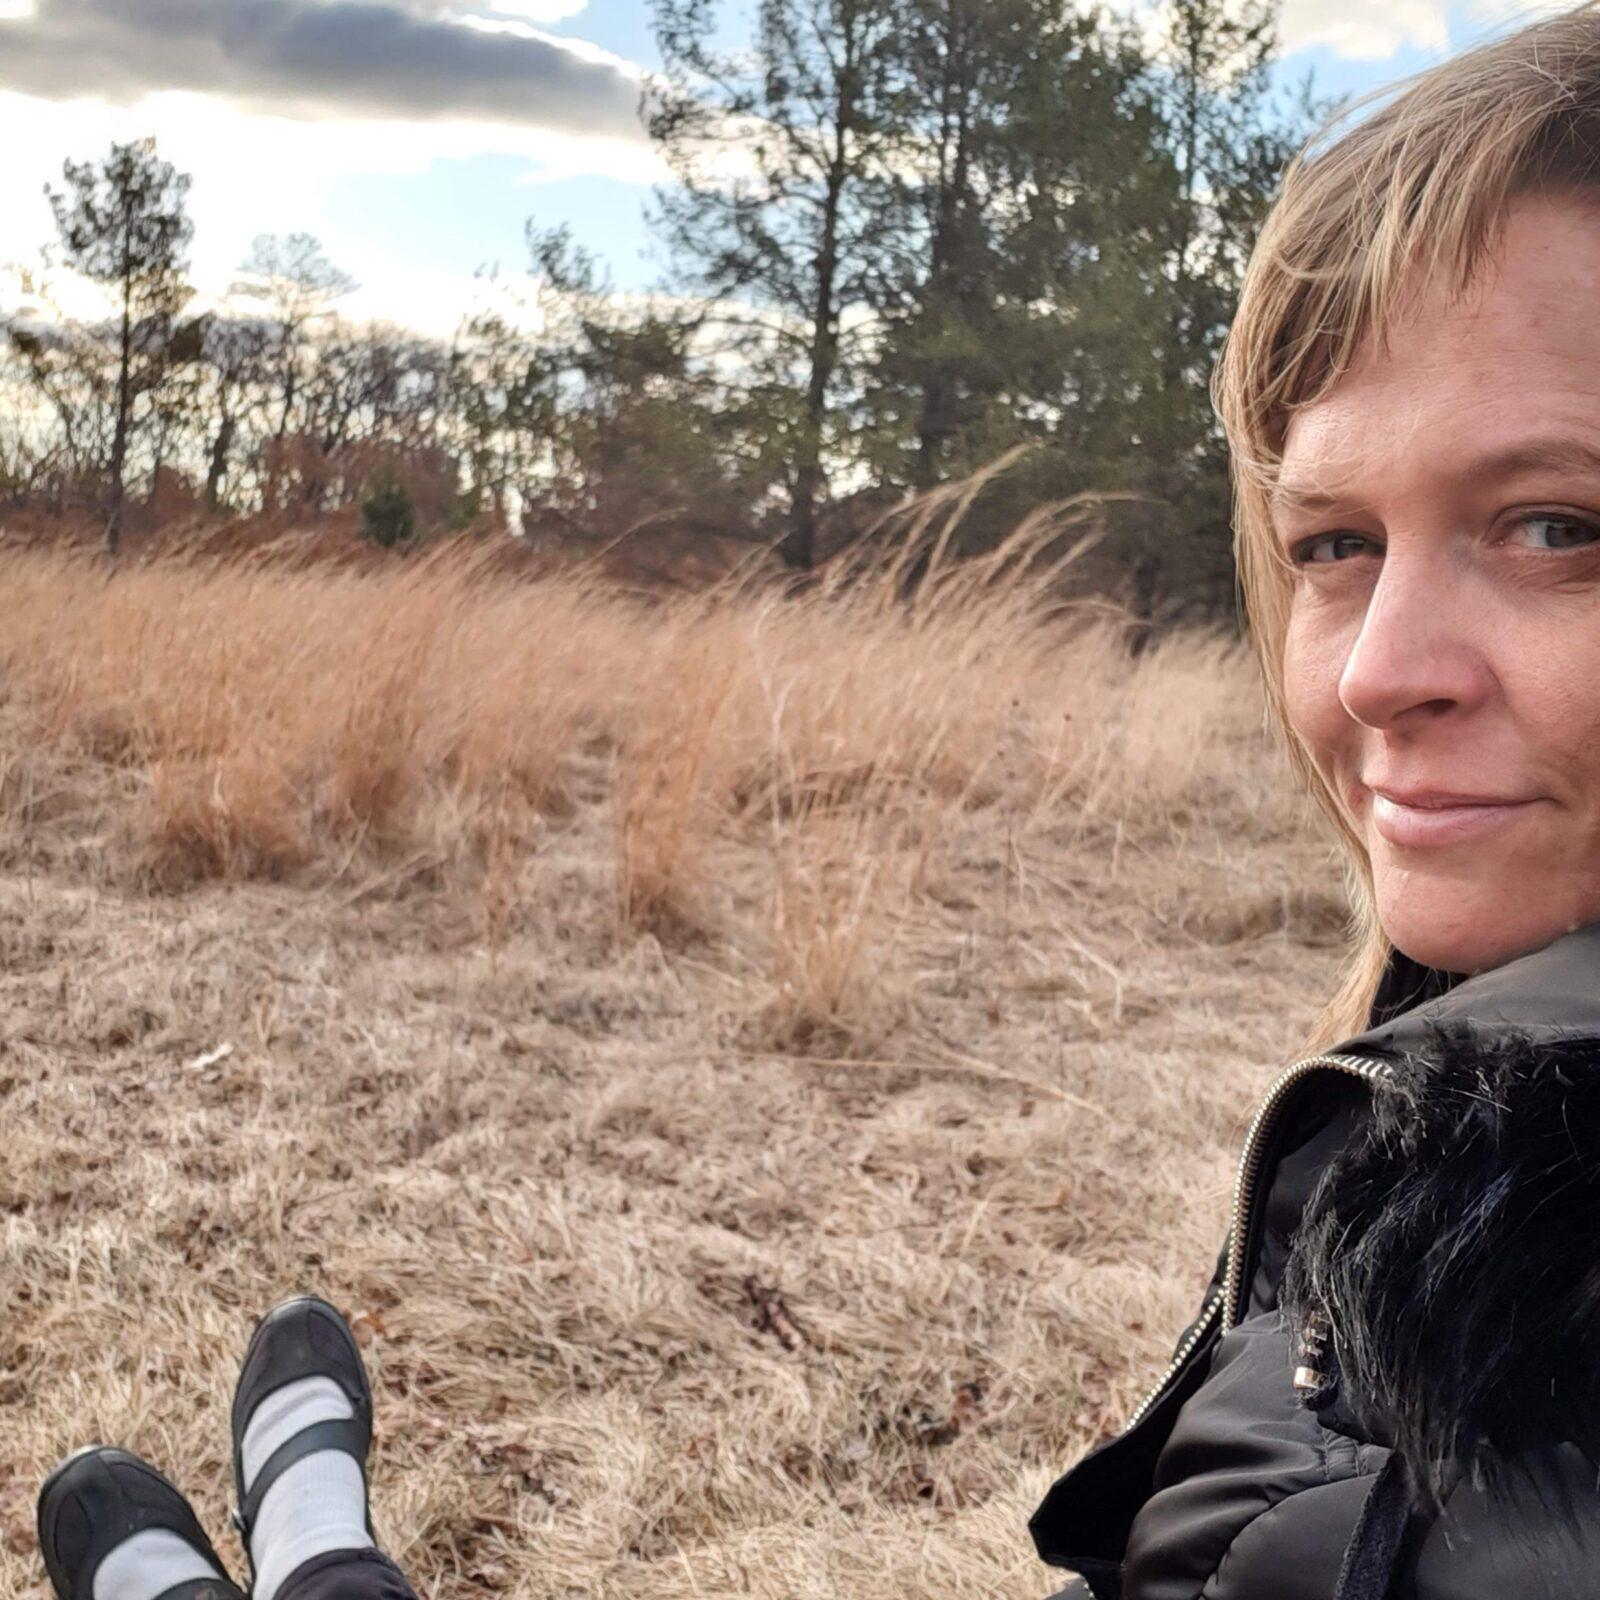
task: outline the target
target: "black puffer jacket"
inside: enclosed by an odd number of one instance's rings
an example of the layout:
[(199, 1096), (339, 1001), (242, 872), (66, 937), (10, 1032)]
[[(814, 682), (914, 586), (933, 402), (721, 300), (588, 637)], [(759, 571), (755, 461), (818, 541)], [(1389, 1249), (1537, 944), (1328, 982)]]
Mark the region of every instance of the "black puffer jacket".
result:
[(1394, 959), (1365, 1033), (1285, 1073), (1264, 1101), (1245, 1145), (1232, 1232), (1210, 1291), (1159, 1389), (1123, 1433), (1094, 1451), (1054, 1486), (1031, 1524), (1042, 1558), (1081, 1575), (1065, 1595), (1147, 1600), (1585, 1600), (1600, 1595), (1600, 923), (1464, 981)]

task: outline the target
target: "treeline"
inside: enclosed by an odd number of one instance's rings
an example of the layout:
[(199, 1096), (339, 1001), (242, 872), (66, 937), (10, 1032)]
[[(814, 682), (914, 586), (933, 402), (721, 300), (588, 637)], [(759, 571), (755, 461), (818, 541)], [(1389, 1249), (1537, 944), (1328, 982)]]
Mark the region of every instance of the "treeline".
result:
[(905, 494), (967, 477), (1018, 446), (1028, 447), (963, 522), (962, 539), (982, 547), (1038, 504), (1102, 495), (1103, 557), (1151, 605), (1157, 596), (1212, 606), (1228, 595), (1226, 470), (1207, 382), (1255, 229), (1310, 111), (1274, 90), (1276, 9), (1270, 0), (1168, 0), (1138, 23), (1059, 0), (761, 0), (749, 40), (724, 45), (717, 0), (652, 0), (664, 71), (648, 87), (642, 113), (676, 180), (658, 191), (651, 218), (669, 267), (657, 294), (621, 295), (567, 233), (530, 227), (527, 272), (485, 283), (485, 302), (448, 342), (348, 321), (337, 309), (354, 284), (307, 235), (260, 238), (225, 301), (199, 312), (187, 275), (187, 182), (148, 142), (114, 147), (104, 162), (66, 165), (54, 205), (60, 264), (104, 286), (110, 316), (10, 315), (0, 445), (0, 499), (103, 508), (113, 549), (128, 506), (173, 481), (214, 513), (265, 513), (307, 523), (353, 506), (370, 536), (391, 543), (470, 525), (610, 541), (646, 525), (769, 542), (792, 567), (810, 568)]

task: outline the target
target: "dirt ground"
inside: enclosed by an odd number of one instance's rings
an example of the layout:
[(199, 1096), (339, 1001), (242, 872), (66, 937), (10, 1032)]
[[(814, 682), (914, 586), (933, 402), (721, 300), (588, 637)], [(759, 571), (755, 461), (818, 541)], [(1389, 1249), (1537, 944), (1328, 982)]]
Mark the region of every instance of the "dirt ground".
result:
[[(1198, 758), (1146, 805), (1137, 781), (1117, 805), (1089, 806), (1083, 781), (1030, 790), (1026, 805), (968, 787), (938, 807), (937, 849), (923, 851), (886, 934), (829, 949), (850, 973), (833, 1026), (774, 1012), (794, 927), (770, 894), (782, 809), (708, 833), (695, 871), (716, 913), (631, 916), (628, 767), (643, 733), (599, 729), (597, 712), (563, 757), (563, 800), (489, 854), (439, 849), (438, 795), (427, 829), (375, 847), (330, 830), (311, 858), (267, 871), (228, 858), (178, 878), (134, 847), (160, 830), (161, 754), (107, 736), (104, 709), (52, 701), (112, 604), (87, 579), (0, 575), (0, 605), (35, 619), (0, 651), (0, 1595), (46, 1593), (32, 1535), (33, 1493), (60, 1454), (94, 1439), (132, 1447), (163, 1465), (193, 1495), (222, 1550), (226, 1537), (227, 1409), (251, 1319), (279, 1296), (312, 1288), (353, 1317), (372, 1367), (378, 1406), (374, 1518), (385, 1546), (439, 1600), (917, 1600), (1044, 1596), (1026, 1517), (1054, 1474), (1105, 1430), (1117, 1427), (1188, 1318), (1218, 1244), (1238, 1135), (1252, 1097), (1292, 1053), (1334, 980), (1343, 900), (1326, 850), (1300, 813), (1246, 706), (1223, 727), (1204, 725), (1252, 691), (1238, 654), (1176, 649), (1143, 670), (1146, 736), (1199, 716)], [(83, 581), (75, 614), (59, 611), (56, 657), (40, 609)], [(854, 879), (873, 877), (865, 855), (843, 863)]]

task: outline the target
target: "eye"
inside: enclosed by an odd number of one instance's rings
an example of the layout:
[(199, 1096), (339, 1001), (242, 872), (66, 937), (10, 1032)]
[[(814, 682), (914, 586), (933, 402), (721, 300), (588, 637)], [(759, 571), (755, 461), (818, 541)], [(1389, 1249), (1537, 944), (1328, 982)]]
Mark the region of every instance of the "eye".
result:
[(1560, 551), (1600, 542), (1600, 523), (1569, 514), (1549, 512), (1539, 512), (1523, 516), (1513, 526), (1510, 542), (1536, 549)]
[(1303, 540), (1292, 546), (1291, 559), (1298, 565), (1326, 564), (1344, 561), (1374, 548), (1373, 542), (1364, 535), (1342, 531), (1318, 535)]

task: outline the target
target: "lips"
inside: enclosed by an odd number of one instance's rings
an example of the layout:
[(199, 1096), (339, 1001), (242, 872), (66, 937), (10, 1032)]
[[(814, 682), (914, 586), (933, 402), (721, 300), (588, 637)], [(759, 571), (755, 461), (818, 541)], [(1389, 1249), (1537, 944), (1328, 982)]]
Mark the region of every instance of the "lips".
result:
[(1438, 789), (1404, 789), (1368, 784), (1368, 788), (1377, 796), (1412, 809), (1440, 809), (1457, 806), (1517, 804), (1524, 803), (1531, 797), (1526, 797), (1457, 792)]
[(1472, 840), (1519, 820), (1539, 799), (1464, 794), (1439, 790), (1372, 790), (1372, 820), (1377, 832), (1392, 845), (1403, 848), (1426, 848)]

